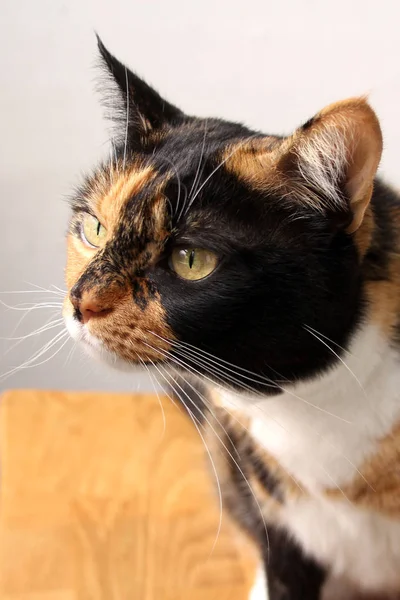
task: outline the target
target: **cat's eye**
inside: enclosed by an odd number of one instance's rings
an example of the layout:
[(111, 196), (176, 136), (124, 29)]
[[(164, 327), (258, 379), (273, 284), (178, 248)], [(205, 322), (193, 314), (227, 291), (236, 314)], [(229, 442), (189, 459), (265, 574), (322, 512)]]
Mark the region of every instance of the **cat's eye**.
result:
[(81, 229), (81, 233), (83, 241), (88, 245), (97, 248), (103, 246), (105, 242), (106, 238), (107, 232), (105, 228), (100, 222), (97, 218), (89, 214), (85, 214), (82, 221)]
[(169, 262), (171, 268), (177, 275), (186, 280), (196, 281), (203, 279), (212, 273), (218, 265), (218, 257), (212, 252), (208, 250), (199, 248), (175, 248), (172, 252)]

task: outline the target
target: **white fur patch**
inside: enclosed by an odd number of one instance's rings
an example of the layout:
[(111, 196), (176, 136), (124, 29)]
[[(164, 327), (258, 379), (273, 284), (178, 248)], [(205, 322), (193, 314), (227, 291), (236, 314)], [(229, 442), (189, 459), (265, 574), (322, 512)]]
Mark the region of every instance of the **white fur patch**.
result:
[[(332, 124), (320, 130), (318, 134), (302, 141), (297, 151), (299, 160), (298, 167), (301, 175), (307, 185), (303, 187), (298, 181), (297, 190), (303, 196), (303, 200), (309, 203), (312, 199), (310, 191), (323, 192), (331, 208), (337, 209), (344, 202), (339, 190), (339, 183), (342, 179), (347, 165), (347, 149), (343, 132)], [(320, 206), (319, 196), (315, 208)]]
[(330, 501), (323, 497), (308, 499), (303, 499), (284, 507), (283, 521), (295, 537), (300, 540), (305, 551), (329, 566), (333, 576), (347, 578), (356, 586), (367, 591), (380, 593), (384, 590), (398, 590), (400, 586), (400, 522), (369, 511), (358, 508), (345, 501)]
[(90, 333), (86, 325), (81, 324), (77, 319), (70, 315), (64, 315), (65, 324), (72, 338), (80, 344), (80, 345), (91, 358), (103, 362), (116, 369), (124, 371), (132, 371), (133, 365), (130, 363), (121, 359), (114, 353), (108, 350), (100, 339)]
[(256, 577), (252, 588), (250, 592), (249, 599), (247, 600), (269, 600), (269, 596), (267, 586), (267, 582), (266, 578), (265, 571), (262, 565), (260, 565), (257, 570)]
[(400, 523), (354, 506), (343, 496), (343, 500), (329, 500), (321, 495), (325, 488), (340, 489), (359, 475), (358, 470), (366, 459), (374, 454), (380, 439), (389, 434), (400, 417), (400, 367), (398, 354), (389, 345), (378, 329), (368, 325), (356, 335), (348, 353), (344, 354), (343, 361), (325, 375), (308, 382), (289, 387), (281, 395), (260, 401), (228, 392), (223, 392), (222, 399), (228, 406), (236, 405), (251, 417), (250, 431), (261, 446), (277, 459), (284, 469), (296, 478), (311, 495), (311, 499), (295, 503), (285, 509), (282, 524), (287, 526), (307, 551), (316, 558), (321, 558), (339, 574), (345, 573), (371, 589), (390, 583), (400, 585)]
[(390, 433), (395, 423), (400, 420), (400, 366), (398, 353), (390, 347), (377, 328), (369, 326), (357, 333), (349, 351), (337, 365), (324, 375), (307, 382), (287, 387), (281, 395), (260, 401), (256, 398), (224, 391), (220, 398), (229, 407), (236, 406), (251, 417), (251, 433), (261, 446), (277, 458), (282, 466), (299, 480), (310, 491), (318, 491), (326, 487), (339, 488), (353, 479), (364, 460), (373, 453), (380, 438)]

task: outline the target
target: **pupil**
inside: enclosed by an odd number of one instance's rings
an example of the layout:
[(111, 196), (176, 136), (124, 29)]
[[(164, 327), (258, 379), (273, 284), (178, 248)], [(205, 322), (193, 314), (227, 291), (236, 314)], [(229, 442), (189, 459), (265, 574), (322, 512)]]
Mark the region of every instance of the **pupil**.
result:
[(101, 226), (100, 222), (98, 222), (97, 227), (97, 236), (99, 236)]
[(189, 256), (189, 268), (193, 268), (192, 267), (194, 263), (195, 254), (195, 250), (191, 250)]

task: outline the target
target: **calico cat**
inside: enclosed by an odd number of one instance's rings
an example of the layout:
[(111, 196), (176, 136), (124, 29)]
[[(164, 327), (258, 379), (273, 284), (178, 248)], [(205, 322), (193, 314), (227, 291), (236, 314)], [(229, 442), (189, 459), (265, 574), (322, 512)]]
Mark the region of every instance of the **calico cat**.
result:
[[(110, 159), (97, 168), (73, 197), (66, 276), (69, 293), (64, 305), (64, 316), (71, 335), (91, 353), (115, 365), (149, 364), (173, 390), (205, 432), (219, 474), (224, 504), (258, 544), (268, 572), (269, 598), (400, 598), (400, 197), (376, 176), (383, 144), (378, 118), (364, 98), (350, 99), (328, 106), (288, 137), (266, 135), (228, 121), (190, 117), (167, 101), (113, 57), (99, 40), (101, 59), (116, 94), (113, 119), (120, 133)], [(265, 570), (261, 566), (251, 599), (268, 598)], [(184, 384), (174, 375), (183, 372)]]

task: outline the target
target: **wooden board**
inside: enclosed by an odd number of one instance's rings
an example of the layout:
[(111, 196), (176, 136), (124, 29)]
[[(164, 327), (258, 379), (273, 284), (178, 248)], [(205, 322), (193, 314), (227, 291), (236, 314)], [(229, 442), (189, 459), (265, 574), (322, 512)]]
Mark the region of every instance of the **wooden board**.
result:
[(255, 551), (224, 514), (220, 534), (215, 544), (219, 521), (219, 508), (200, 437), (185, 415), (167, 399), (162, 399), (165, 421), (165, 430), (159, 400), (154, 396), (38, 391), (10, 391), (2, 397), (0, 415), (0, 443), (2, 479), (0, 502), (0, 599), (8, 600), (246, 600), (255, 574)]

